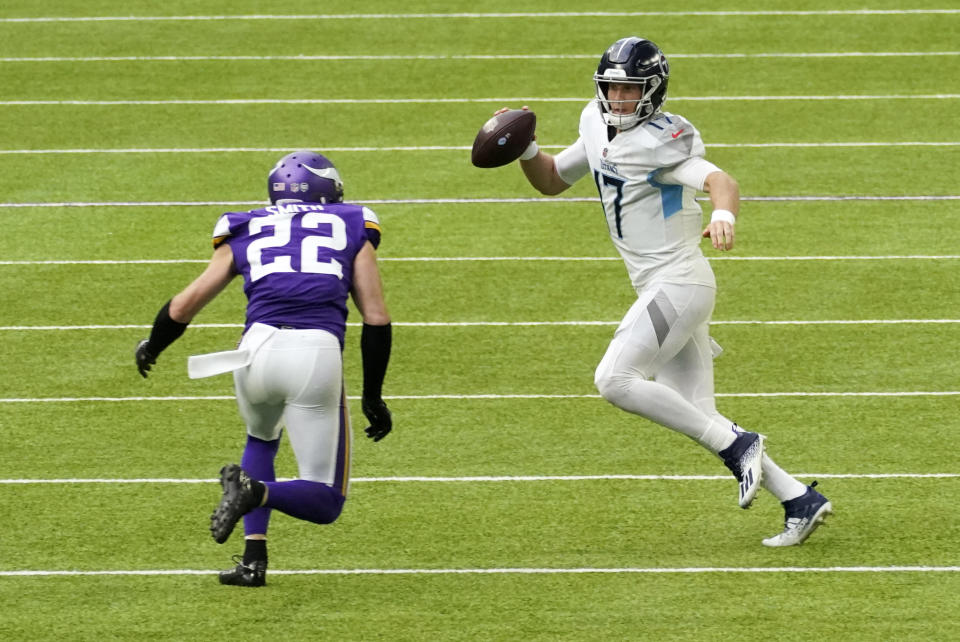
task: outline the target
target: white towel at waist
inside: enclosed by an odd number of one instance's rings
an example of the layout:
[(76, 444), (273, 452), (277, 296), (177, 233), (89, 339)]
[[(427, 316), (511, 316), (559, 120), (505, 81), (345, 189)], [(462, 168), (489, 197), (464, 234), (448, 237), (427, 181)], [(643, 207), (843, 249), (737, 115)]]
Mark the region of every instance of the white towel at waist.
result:
[(248, 366), (252, 361), (256, 353), (265, 342), (277, 331), (275, 327), (255, 322), (244, 335), (237, 350), (232, 350), (192, 356), (188, 357), (188, 375), (190, 379), (204, 378), (233, 371)]

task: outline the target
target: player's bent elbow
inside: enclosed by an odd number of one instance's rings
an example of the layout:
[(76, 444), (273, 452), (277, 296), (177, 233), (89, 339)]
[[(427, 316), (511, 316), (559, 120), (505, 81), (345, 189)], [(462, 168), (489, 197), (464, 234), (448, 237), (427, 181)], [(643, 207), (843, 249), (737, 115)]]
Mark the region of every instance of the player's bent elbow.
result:
[(378, 311), (365, 312), (362, 314), (363, 322), (364, 324), (374, 326), (384, 326), (391, 323), (391, 319), (386, 310), (376, 310)]
[(181, 293), (171, 298), (168, 313), (171, 319), (179, 323), (190, 323), (199, 310), (197, 304), (189, 297), (187, 293)]
[(373, 296), (360, 297), (360, 299), (355, 301), (358, 305), (362, 320), (364, 324), (374, 326), (383, 326), (391, 323), (391, 320), (386, 303), (381, 294)]
[(739, 185), (735, 178), (729, 174), (721, 170), (710, 173), (705, 180), (705, 190), (713, 195), (726, 194), (734, 194), (739, 195)]
[(739, 195), (739, 186), (738, 182), (735, 178), (728, 174), (726, 174), (726, 183), (728, 188), (731, 193)]
[(555, 173), (551, 177), (535, 181), (531, 179), (531, 183), (542, 195), (552, 196), (557, 195), (568, 189), (570, 185)]
[(541, 194), (549, 196), (554, 196), (559, 194), (566, 190), (569, 186), (564, 183), (560, 185), (553, 184), (541, 186), (535, 186), (536, 188)]

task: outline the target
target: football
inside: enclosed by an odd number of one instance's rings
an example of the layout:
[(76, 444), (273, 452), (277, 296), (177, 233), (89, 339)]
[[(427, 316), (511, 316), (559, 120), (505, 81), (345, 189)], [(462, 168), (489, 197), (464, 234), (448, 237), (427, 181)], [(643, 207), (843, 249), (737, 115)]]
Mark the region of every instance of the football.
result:
[(471, 159), (474, 166), (482, 168), (491, 168), (503, 166), (519, 158), (534, 138), (536, 125), (536, 116), (532, 111), (517, 109), (506, 111), (492, 117), (480, 129), (473, 143)]

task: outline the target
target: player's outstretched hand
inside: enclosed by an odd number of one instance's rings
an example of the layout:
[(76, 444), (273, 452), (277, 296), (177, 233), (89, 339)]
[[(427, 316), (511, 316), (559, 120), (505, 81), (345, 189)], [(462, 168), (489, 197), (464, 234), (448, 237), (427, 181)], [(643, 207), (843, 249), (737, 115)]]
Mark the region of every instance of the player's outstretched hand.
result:
[(392, 417), (390, 412), (382, 398), (370, 399), (363, 397), (361, 402), (363, 413), (371, 424), (365, 430), (367, 436), (377, 443), (392, 431)]
[(721, 251), (731, 250), (734, 245), (734, 226), (727, 222), (723, 221), (712, 221), (704, 230), (702, 234), (703, 238), (710, 238), (714, 248)]
[(138, 342), (135, 352), (135, 358), (138, 370), (141, 376), (146, 378), (151, 368), (156, 362), (156, 356), (148, 348), (149, 340), (145, 339)]

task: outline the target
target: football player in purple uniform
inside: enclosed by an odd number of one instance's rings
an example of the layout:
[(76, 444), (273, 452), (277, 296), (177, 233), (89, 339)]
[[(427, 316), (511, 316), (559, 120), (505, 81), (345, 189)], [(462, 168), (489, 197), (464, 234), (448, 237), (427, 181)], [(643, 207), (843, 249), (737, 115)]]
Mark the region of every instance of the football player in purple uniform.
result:
[[(761, 485), (783, 502), (786, 517), (784, 531), (762, 541), (765, 546), (800, 545), (832, 510), (832, 504), (821, 494), (778, 467), (765, 452), (764, 436), (743, 430), (716, 410), (712, 358), (720, 349), (707, 333), (717, 291), (713, 271), (698, 246), (701, 236), (709, 238), (714, 249), (723, 251), (733, 248), (735, 223), (740, 201), (737, 181), (705, 158), (705, 148), (698, 130), (684, 117), (662, 111), (669, 77), (668, 59), (651, 41), (630, 36), (614, 42), (602, 56), (595, 77), (596, 97), (581, 112), (578, 141), (553, 156), (540, 151), (535, 140), (520, 157), (521, 167), (529, 182), (543, 194), (559, 194), (588, 174), (597, 185), (612, 242), (622, 256), (638, 298), (623, 319), (597, 369), (594, 380), (603, 397), (616, 406), (686, 435), (723, 460), (739, 482), (739, 506), (748, 509)], [(709, 194), (713, 207), (710, 223), (703, 230), (701, 209), (694, 197), (699, 190)]]
[[(196, 314), (238, 275), (242, 275), (247, 299), (245, 331), (237, 350), (191, 357), (187, 368), (193, 378), (233, 371), (238, 409), (247, 427), (247, 440), (240, 465), (230, 464), (221, 469), (222, 498), (211, 517), (211, 534), (218, 543), (226, 542), (239, 518), (244, 517), (245, 549), (235, 568), (219, 574), (221, 584), (263, 587), (267, 568), (266, 534), (272, 509), (318, 524), (330, 524), (339, 517), (348, 489), (351, 455), (351, 429), (343, 381), (342, 356), (347, 313), (346, 300), (351, 295), (362, 317), (361, 347), (363, 370), (362, 410), (370, 423), (366, 435), (378, 442), (392, 430), (392, 416), (382, 398), (382, 387), (390, 354), (392, 335), (375, 252), (381, 238), (377, 216), (367, 207), (342, 202), (343, 186), (335, 166), (321, 154), (302, 150), (281, 158), (267, 178), (271, 206), (244, 212), (227, 212), (218, 219), (213, 234), (214, 255), (204, 272), (160, 309), (149, 337), (138, 344), (135, 353), (137, 368), (144, 378), (162, 351), (180, 336)], [(276, 482), (274, 462), (284, 426), (289, 437), (300, 472), (296, 480)]]

